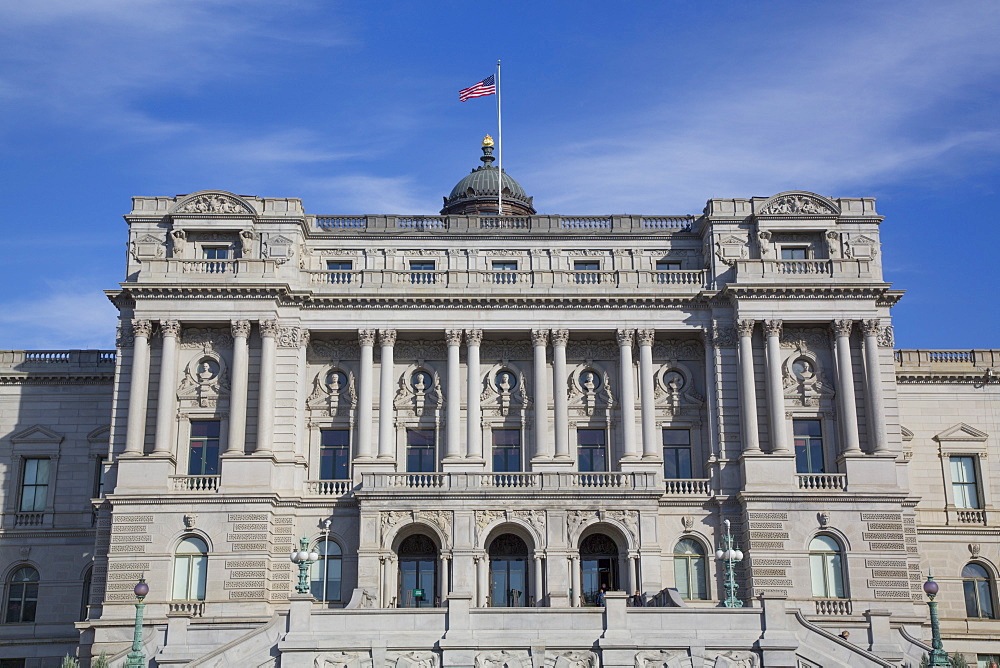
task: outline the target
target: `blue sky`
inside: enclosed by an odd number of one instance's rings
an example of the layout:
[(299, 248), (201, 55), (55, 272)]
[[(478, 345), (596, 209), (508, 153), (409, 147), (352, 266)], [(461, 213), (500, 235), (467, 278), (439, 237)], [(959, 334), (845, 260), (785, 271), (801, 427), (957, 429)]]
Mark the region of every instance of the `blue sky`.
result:
[(112, 347), (115, 312), (101, 293), (123, 277), (127, 213), (132, 195), (171, 195), (211, 188), (268, 196), (301, 196), (309, 213), (436, 213), (453, 184), (475, 165), (481, 136), (496, 129), (493, 97), (458, 103), (457, 90), (489, 75), (497, 58), (503, 59), (504, 166), (535, 198), (536, 208), (545, 213), (698, 213), (709, 197), (749, 197), (800, 188), (831, 196), (874, 196), (885, 219), (882, 229), (887, 280), (909, 292), (894, 311), (897, 346), (916, 348), (1000, 348), (997, 193), (1000, 155), (1000, 2), (983, 2), (501, 2), (497, 3), (160, 0), (0, 0), (0, 317), (0, 348)]

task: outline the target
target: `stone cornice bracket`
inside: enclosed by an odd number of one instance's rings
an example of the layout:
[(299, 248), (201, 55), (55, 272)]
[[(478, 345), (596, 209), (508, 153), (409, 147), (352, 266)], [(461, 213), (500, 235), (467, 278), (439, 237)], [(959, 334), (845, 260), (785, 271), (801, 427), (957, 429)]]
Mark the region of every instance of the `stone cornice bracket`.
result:
[(135, 336), (139, 336), (149, 338), (152, 333), (152, 324), (150, 320), (133, 319), (131, 323), (132, 329)]
[(271, 319), (273, 320), (266, 320), (260, 321), (259, 325), (260, 333), (262, 337), (276, 338), (279, 333), (279, 328), (277, 320)]
[(237, 338), (248, 338), (251, 330), (251, 323), (247, 320), (236, 320), (231, 322), (231, 333), (234, 339)]
[(481, 345), (483, 335), (483, 331), (480, 329), (465, 329), (465, 336), (467, 345), (477, 346)]
[(462, 340), (462, 329), (449, 329), (445, 331), (445, 338), (447, 345), (460, 345)]
[(359, 344), (362, 346), (374, 346), (376, 335), (376, 329), (359, 329), (358, 332)]
[(637, 329), (636, 332), (640, 346), (649, 346), (653, 345), (655, 337), (655, 329)]
[(176, 338), (180, 335), (181, 329), (180, 323), (176, 320), (164, 320), (160, 322), (160, 331), (162, 336), (167, 337), (172, 337)]
[(395, 329), (380, 329), (378, 332), (380, 346), (394, 346), (396, 342), (397, 332)]
[(867, 319), (861, 321), (861, 327), (862, 331), (865, 336), (878, 336), (881, 330), (881, 325), (880, 320), (876, 318), (877, 319)]
[(782, 320), (768, 320), (764, 322), (764, 330), (767, 336), (776, 336), (780, 337), (782, 329)]
[(835, 335), (839, 337), (843, 336), (845, 337), (849, 337), (853, 328), (853, 320), (845, 319), (838, 320), (835, 320), (832, 324), (832, 329)]
[(736, 321), (736, 327), (740, 337), (748, 336), (752, 336), (756, 322), (755, 320), (749, 319), (740, 319)]
[(551, 337), (553, 346), (566, 346), (568, 342), (570, 334), (570, 330), (566, 329), (553, 329), (551, 332)]
[(634, 344), (635, 330), (627, 329), (618, 329), (616, 332), (616, 336), (617, 342), (620, 347), (627, 346), (631, 346)]
[(531, 329), (531, 335), (532, 345), (536, 347), (539, 346), (546, 346), (549, 338), (549, 330), (543, 329)]

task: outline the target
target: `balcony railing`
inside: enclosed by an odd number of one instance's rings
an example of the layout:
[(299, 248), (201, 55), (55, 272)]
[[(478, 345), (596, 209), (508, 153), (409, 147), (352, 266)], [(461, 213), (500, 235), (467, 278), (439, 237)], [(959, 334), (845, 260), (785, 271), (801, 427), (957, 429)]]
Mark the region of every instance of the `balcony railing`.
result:
[(968, 524), (985, 525), (987, 518), (985, 510), (977, 509), (961, 509), (956, 511), (956, 515), (957, 519), (960, 524)]
[(711, 494), (710, 479), (665, 479), (665, 492), (668, 495), (681, 496), (707, 496)]
[(170, 477), (173, 491), (207, 492), (218, 491), (221, 476), (217, 475), (179, 475)]
[(541, 479), (539, 475), (535, 473), (493, 473), (480, 475), (479, 484), (482, 487), (505, 488), (539, 488)]
[(181, 272), (187, 274), (222, 274), (235, 275), (238, 271), (239, 262), (235, 260), (178, 260)]
[(353, 489), (353, 482), (350, 480), (313, 480), (306, 483), (307, 489), (307, 493), (316, 495), (331, 496), (342, 496), (347, 494)]
[(575, 490), (580, 491), (591, 490), (598, 492), (605, 490), (636, 490), (662, 493), (662, 487), (657, 487), (655, 473), (614, 472), (539, 472), (493, 473), (379, 473), (363, 474), (359, 492), (390, 489), (423, 492), (500, 489), (516, 492), (521, 489), (527, 492)]
[(819, 275), (828, 276), (832, 275), (832, 263), (828, 260), (779, 260), (774, 262), (775, 269), (778, 273), (788, 275)]
[(846, 474), (832, 473), (820, 473), (818, 474), (797, 474), (798, 488), (802, 490), (821, 491), (844, 490), (846, 487)]
[(33, 527), (42, 526), (44, 523), (45, 512), (18, 512), (15, 517), (15, 526), (24, 527)]
[(852, 614), (852, 602), (847, 599), (821, 599), (815, 601), (815, 605), (816, 615), (833, 616), (847, 616)]
[(205, 605), (204, 601), (173, 601), (168, 603), (168, 615), (175, 616), (202, 617), (204, 613)]

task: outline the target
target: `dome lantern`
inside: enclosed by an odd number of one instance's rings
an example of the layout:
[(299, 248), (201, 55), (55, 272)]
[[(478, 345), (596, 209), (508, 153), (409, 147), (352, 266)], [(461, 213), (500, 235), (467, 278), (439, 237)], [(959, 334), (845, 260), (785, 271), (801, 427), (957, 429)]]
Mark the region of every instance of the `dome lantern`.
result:
[(441, 215), (497, 215), (498, 195), (498, 182), (502, 183), (503, 214), (507, 215), (528, 216), (536, 213), (532, 205), (532, 200), (517, 181), (494, 166), (494, 141), (490, 135), (486, 135), (482, 142), (481, 150), (483, 154), (480, 158), (483, 165), (473, 170), (456, 184), (449, 196), (445, 197)]

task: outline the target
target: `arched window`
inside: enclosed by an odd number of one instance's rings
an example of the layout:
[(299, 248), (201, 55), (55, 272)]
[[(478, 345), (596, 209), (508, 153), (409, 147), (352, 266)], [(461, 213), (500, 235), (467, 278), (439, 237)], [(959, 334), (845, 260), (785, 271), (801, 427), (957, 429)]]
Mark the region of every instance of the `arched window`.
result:
[(842, 550), (838, 542), (830, 536), (821, 535), (815, 537), (810, 543), (809, 548), (810, 568), (812, 587), (812, 595), (816, 598), (845, 598), (842, 556)]
[(342, 562), (342, 549), (338, 543), (330, 539), (324, 539), (317, 544), (316, 551), (319, 555), (319, 560), (313, 563), (311, 567), (311, 592), (316, 599), (323, 602), (341, 602)]
[(437, 547), (431, 538), (422, 534), (415, 534), (404, 539), (399, 547), (399, 583), (398, 602), (399, 607), (434, 607), (436, 598), (438, 553)]
[(962, 573), (967, 617), (975, 618), (995, 619), (991, 587), (992, 583), (988, 573), (984, 567), (978, 564), (970, 563), (963, 568)]
[(692, 539), (683, 539), (675, 546), (674, 555), (675, 585), (681, 598), (688, 600), (708, 600), (707, 573), (707, 559), (703, 548), (700, 543)]
[(34, 622), (37, 604), (39, 575), (36, 569), (29, 566), (24, 566), (14, 571), (7, 580), (5, 623), (15, 623)]
[(205, 600), (206, 592), (208, 549), (206, 543), (198, 537), (187, 537), (176, 548), (174, 559), (173, 600)]
[(615, 591), (619, 589), (618, 575), (619, 553), (616, 543), (608, 536), (604, 534), (596, 533), (586, 537), (580, 545), (581, 581), (583, 601), (584, 605), (592, 606), (599, 605), (599, 592)]
[(89, 614), (90, 596), (92, 581), (92, 568), (89, 568), (86, 572), (83, 581), (80, 615), (79, 620), (82, 621), (87, 621)]
[(520, 607), (528, 605), (528, 547), (521, 538), (513, 534), (503, 534), (493, 539), (489, 546), (490, 582), (490, 607)]

